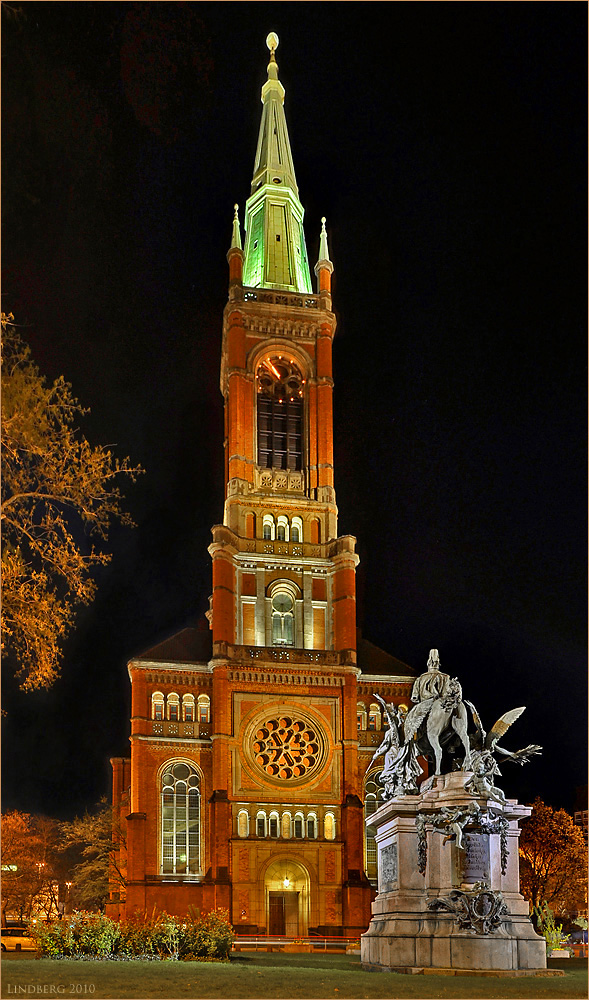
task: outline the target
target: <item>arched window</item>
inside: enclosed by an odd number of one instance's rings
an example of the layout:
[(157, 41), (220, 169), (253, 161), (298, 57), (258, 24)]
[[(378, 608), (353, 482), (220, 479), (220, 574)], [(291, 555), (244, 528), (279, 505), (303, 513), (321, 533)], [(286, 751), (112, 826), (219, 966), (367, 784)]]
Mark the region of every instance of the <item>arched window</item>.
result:
[(291, 839), (291, 815), (288, 811), (282, 814), (281, 821), (281, 827), (282, 837), (285, 839)]
[(307, 839), (316, 839), (317, 835), (317, 816), (313, 813), (309, 813), (307, 816)]
[(274, 517), (270, 514), (265, 514), (263, 517), (263, 538), (267, 540), (274, 540), (275, 536), (275, 526)]
[(336, 830), (335, 816), (330, 812), (325, 814), (324, 819), (324, 836), (326, 840), (335, 840)]
[(185, 762), (169, 762), (161, 779), (161, 873), (166, 874), (196, 874), (200, 872), (200, 802), (199, 779), (196, 769)]
[(296, 813), (294, 820), (294, 837), (300, 839), (304, 838), (304, 818), (303, 813)]
[(267, 832), (266, 827), (267, 820), (266, 813), (262, 811), (258, 811), (256, 818), (256, 837), (266, 837)]
[(167, 716), (169, 721), (179, 721), (180, 699), (177, 693), (170, 693), (167, 697)]
[(287, 517), (283, 515), (279, 515), (277, 521), (276, 537), (278, 541), (289, 541), (289, 525)]
[(159, 691), (152, 692), (152, 720), (164, 720), (164, 697), (163, 693)]
[(298, 516), (294, 516), (291, 521), (290, 540), (293, 542), (303, 542), (303, 526), (302, 519)]
[(302, 469), (302, 442), (304, 379), (296, 363), (286, 356), (272, 355), (259, 363), (256, 374), (258, 441), (258, 464), (263, 468), (298, 470)]
[(198, 696), (198, 723), (210, 723), (210, 699), (208, 695), (202, 694)]
[[(375, 838), (376, 828), (365, 824), (365, 869), (368, 880), (375, 886), (377, 882), (377, 847)], [(365, 820), (374, 813), (382, 801), (383, 788), (378, 781), (378, 775), (373, 773), (366, 782), (365, 790), (364, 813)]]
[(357, 727), (359, 731), (365, 730), (367, 727), (367, 714), (365, 705), (361, 702), (357, 702)]
[(237, 822), (238, 826), (238, 837), (247, 837), (249, 834), (249, 815), (247, 810), (240, 810), (238, 814)]
[(279, 834), (279, 816), (277, 812), (274, 811), (270, 813), (269, 820), (269, 833), (270, 837), (278, 838)]
[(182, 699), (182, 710), (183, 720), (186, 722), (195, 722), (195, 700), (193, 694), (185, 694)]
[(379, 705), (376, 703), (371, 703), (369, 707), (368, 726), (368, 730), (379, 730), (381, 727), (381, 713)]
[(272, 644), (294, 646), (294, 616), (295, 604), (293, 598), (290, 593), (280, 590), (275, 590), (272, 596)]

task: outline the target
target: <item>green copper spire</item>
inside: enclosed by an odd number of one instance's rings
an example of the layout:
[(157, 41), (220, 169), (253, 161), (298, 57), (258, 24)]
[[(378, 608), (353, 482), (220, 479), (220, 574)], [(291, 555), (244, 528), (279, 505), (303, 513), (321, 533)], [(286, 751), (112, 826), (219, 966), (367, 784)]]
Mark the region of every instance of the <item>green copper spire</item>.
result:
[(245, 286), (276, 288), (308, 293), (312, 291), (303, 227), (304, 211), (299, 199), (284, 109), (284, 88), (279, 81), (275, 52), (278, 45), (278, 36), (272, 31), (266, 41), (270, 54), (267, 80), (262, 88), (263, 107), (250, 196), (246, 203), (245, 220), (246, 238), (243, 282)]

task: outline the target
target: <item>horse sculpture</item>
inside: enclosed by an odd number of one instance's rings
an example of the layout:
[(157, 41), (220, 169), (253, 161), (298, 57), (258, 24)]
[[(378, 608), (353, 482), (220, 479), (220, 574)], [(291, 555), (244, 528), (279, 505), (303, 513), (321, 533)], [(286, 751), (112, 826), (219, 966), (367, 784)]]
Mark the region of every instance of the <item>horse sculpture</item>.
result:
[[(428, 661), (428, 670), (415, 681), (411, 697), (417, 704), (410, 710), (405, 721), (404, 736), (407, 743), (415, 737), (418, 753), (435, 759), (435, 775), (441, 774), (443, 748), (450, 754), (454, 767), (459, 766), (464, 770), (470, 769), (471, 761), (467, 710), (462, 698), (462, 689), (457, 679), (441, 672), (438, 651), (431, 649)], [(462, 761), (458, 764), (460, 744), (464, 752)]]

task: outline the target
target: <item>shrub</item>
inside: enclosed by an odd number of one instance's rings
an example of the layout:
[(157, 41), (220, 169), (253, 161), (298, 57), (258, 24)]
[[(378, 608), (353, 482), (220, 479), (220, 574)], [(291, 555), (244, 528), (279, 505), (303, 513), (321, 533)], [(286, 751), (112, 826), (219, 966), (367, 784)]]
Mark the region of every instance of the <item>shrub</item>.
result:
[(72, 928), (76, 952), (86, 955), (94, 955), (102, 957), (112, 954), (116, 950), (116, 946), (120, 937), (120, 928), (118, 924), (102, 913), (87, 913), (80, 910), (73, 914), (74, 919)]
[(38, 951), (43, 955), (52, 956), (71, 955), (74, 947), (74, 938), (70, 921), (65, 918), (60, 921), (55, 920), (50, 922), (38, 920), (30, 923), (29, 930), (30, 935), (36, 943)]
[(554, 950), (563, 948), (567, 945), (569, 940), (567, 935), (563, 933), (563, 929), (562, 924), (556, 924), (554, 918), (554, 914), (546, 901), (533, 908), (533, 913), (536, 918), (538, 930), (546, 939), (548, 956)]
[(235, 935), (229, 920), (228, 912), (222, 909), (214, 910), (203, 916), (191, 908), (186, 920), (182, 926), (180, 945), (180, 957), (187, 959), (203, 958), (216, 959), (228, 959)]
[(235, 935), (225, 910), (215, 910), (203, 916), (193, 906), (184, 920), (168, 915), (165, 911), (157, 912), (155, 907), (151, 915), (134, 913), (119, 924), (103, 914), (78, 911), (63, 919), (31, 924), (31, 933), (41, 954), (51, 957), (65, 957), (88, 956), (100, 958), (118, 955), (122, 958), (148, 957), (153, 958), (227, 960)]

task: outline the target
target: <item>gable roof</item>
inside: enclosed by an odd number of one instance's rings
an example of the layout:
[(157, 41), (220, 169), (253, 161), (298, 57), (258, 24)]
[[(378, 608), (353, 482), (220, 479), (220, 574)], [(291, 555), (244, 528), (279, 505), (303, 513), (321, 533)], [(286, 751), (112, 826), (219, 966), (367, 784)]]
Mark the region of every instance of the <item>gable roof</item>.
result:
[[(208, 663), (212, 656), (212, 634), (209, 627), (186, 627), (138, 655), (132, 660), (171, 663)], [(363, 637), (359, 629), (357, 635), (357, 663), (362, 674), (413, 678), (417, 674), (414, 669)]]
[(357, 664), (363, 674), (367, 675), (396, 676), (405, 676), (410, 679), (416, 676), (416, 671), (411, 667), (364, 638), (360, 630), (357, 630)]
[(208, 628), (201, 628), (187, 627), (176, 633), (137, 656), (132, 658), (137, 661), (149, 661), (173, 663), (208, 663), (212, 655), (212, 634)]

